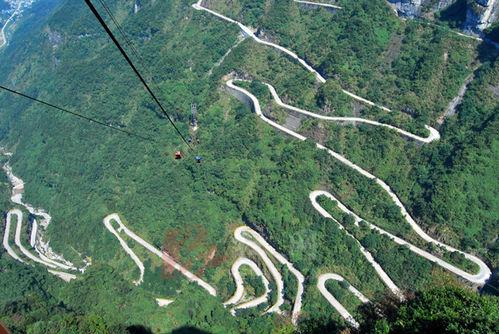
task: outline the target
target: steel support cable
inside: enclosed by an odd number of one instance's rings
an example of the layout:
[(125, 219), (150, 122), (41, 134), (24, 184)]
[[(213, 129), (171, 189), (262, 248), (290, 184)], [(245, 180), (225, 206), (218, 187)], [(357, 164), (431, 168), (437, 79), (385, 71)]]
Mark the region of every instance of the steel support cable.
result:
[(135, 66), (124, 49), (122, 47), (103, 19), (98, 12), (95, 7), (90, 0), (85, 0), (85, 2), (99, 22), (111, 39), (134, 72), (142, 83), (155, 102), (159, 107), (162, 112), (167, 118), (174, 128), (178, 134), (188, 147), (192, 150), (191, 146), (187, 140), (177, 127), (162, 105), (140, 73)]
[[(148, 67), (144, 58), (138, 51), (137, 48), (131, 39), (126, 33), (125, 30), (118, 21), (113, 14), (110, 8), (106, 3), (105, 0), (98, 0), (101, 5), (104, 9), (116, 27), (125, 42), (131, 50), (133, 54), (139, 62), (142, 67), (142, 71), (145, 71), (145, 73), (152, 82), (152, 86), (157, 91), (161, 91), (160, 87), (152, 74), (148, 71)], [(171, 103), (167, 99), (166, 104), (174, 109), (178, 109)], [(189, 144), (189, 148), (193, 149), (192, 148)]]
[(58, 110), (71, 115), (88, 121), (120, 132), (146, 141), (155, 142), (156, 140), (152, 138), (143, 136), (130, 131), (126, 130), (110, 125), (98, 120), (73, 111), (68, 110), (64, 108), (59, 107), (55, 105), (33, 97), (20, 92), (14, 90), (0, 85), (0, 89), (2, 89), (6, 91), (14, 94), (31, 100)]
[[(150, 80), (151, 80), (154, 87), (157, 91), (160, 91), (159, 86), (154, 77), (154, 76), (148, 73), (146, 63), (144, 59), (140, 54), (134, 44), (127, 35), (122, 27), (112, 13), (111, 9), (106, 4), (104, 0), (98, 0), (107, 13), (120, 33), (120, 34), (127, 44), (132, 51), (132, 52), (139, 61), (142, 66), (142, 71), (146, 71), (146, 75), (148, 75)], [(173, 105), (167, 101), (168, 105), (173, 108), (176, 109), (174, 105)]]
[[(135, 46), (131, 40), (129, 39), (124, 30), (119, 23), (115, 18), (110, 9), (103, 0), (99, 0), (100, 3), (107, 13), (119, 31), (126, 43), (130, 48), (135, 56), (136, 57), (140, 60), (142, 65), (145, 70), (145, 65), (144, 67), (145, 62), (143, 58), (138, 52)], [(150, 78), (154, 81), (152, 77)]]
[[(144, 58), (138, 51), (132, 40), (128, 37), (125, 31), (113, 14), (109, 7), (104, 0), (98, 0), (101, 5), (104, 9), (120, 33), (125, 42), (132, 51), (132, 52), (138, 60), (141, 66), (143, 71), (145, 71), (151, 81), (153, 86), (157, 91), (161, 91), (160, 87), (153, 75), (149, 72), (145, 62)], [(174, 109), (178, 109), (168, 101), (165, 101), (167, 105)], [(191, 149), (193, 148), (189, 146)]]

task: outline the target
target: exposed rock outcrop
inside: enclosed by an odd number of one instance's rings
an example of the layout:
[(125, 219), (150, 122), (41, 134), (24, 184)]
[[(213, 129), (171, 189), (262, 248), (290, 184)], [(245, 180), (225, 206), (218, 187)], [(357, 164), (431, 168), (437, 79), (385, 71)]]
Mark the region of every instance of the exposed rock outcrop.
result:
[[(467, 0), (466, 20), (463, 26), (463, 30), (477, 34), (479, 34), (493, 23), (499, 21), (499, 0)], [(387, 0), (397, 12), (399, 16), (410, 18), (420, 17), (427, 13), (435, 12), (443, 9), (456, 2), (458, 0), (440, 0), (436, 1), (432, 0)]]
[(492, 23), (497, 22), (499, 18), (499, 0), (475, 0), (470, 4), (468, 6), (466, 18), (466, 21), (463, 28), (466, 31), (477, 33), (479, 33), (492, 25)]
[(423, 11), (426, 10), (430, 12), (434, 12), (445, 8), (455, 2), (457, 0), (441, 0), (437, 1), (429, 0), (387, 0), (397, 12), (399, 16), (412, 18), (416, 17), (421, 16)]
[(141, 2), (140, 0), (135, 0), (134, 5), (134, 14), (136, 14), (140, 11), (141, 7), (142, 7)]

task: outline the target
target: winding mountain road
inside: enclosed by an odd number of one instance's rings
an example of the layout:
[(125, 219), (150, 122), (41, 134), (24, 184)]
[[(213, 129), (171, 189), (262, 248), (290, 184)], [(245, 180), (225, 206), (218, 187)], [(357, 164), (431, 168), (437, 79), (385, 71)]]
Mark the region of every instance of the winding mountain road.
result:
[[(422, 251), (417, 251), (418, 254), (425, 257), (430, 260), (435, 262), (458, 275), (471, 282), (477, 284), (484, 284), (491, 274), (490, 270), (484, 262), (472, 255), (460, 251), (450, 246), (444, 244), (432, 238), (420, 228), (407, 211), (396, 195), (386, 183), (347, 159), (343, 156), (319, 144), (315, 145), (320, 149), (327, 150), (329, 154), (344, 164), (365, 176), (373, 180), (384, 189), (398, 207), (402, 215), (416, 233), (424, 240), (444, 248), (450, 252), (457, 252), (461, 253), (469, 260), (476, 263), (480, 268), (479, 273), (475, 275), (467, 273), (443, 261), (438, 263), (435, 259), (423, 255)], [(227, 85), (234, 94), (235, 92), (236, 97), (251, 101), (255, 113), (264, 121), (274, 127), (298, 139), (303, 141), (307, 139), (306, 137), (286, 128), (267, 118), (263, 114), (258, 99), (248, 91), (233, 84), (233, 80), (228, 80)], [(310, 196), (313, 205), (322, 215), (329, 218), (330, 215), (323, 209), (318, 204), (315, 199), (318, 195), (323, 195), (337, 201), (333, 196), (326, 192), (320, 191), (313, 191)], [(339, 204), (339, 208), (348, 213), (351, 212), (344, 206)], [(401, 242), (406, 243), (406, 241), (394, 239), (397, 243)]]
[(141, 284), (144, 276), (145, 268), (142, 262), (138, 257), (128, 245), (124, 239), (122, 238), (118, 232), (121, 228), (121, 225), (117, 232), (111, 224), (111, 220), (117, 221), (119, 225), (122, 222), (117, 214), (113, 214), (106, 217), (103, 222), (105, 226), (118, 240), (120, 244), (125, 251), (132, 259), (139, 269), (140, 273), (139, 279), (132, 282), (137, 286)]
[(10, 246), (9, 242), (10, 230), (10, 226), (11, 222), (10, 215), (8, 215), (6, 221), (6, 222), (3, 239), (3, 246), (7, 251), (8, 254), (13, 258), (18, 261), (22, 263), (25, 263)]
[[(344, 212), (353, 216), (355, 220), (355, 224), (358, 228), (360, 221), (364, 221), (368, 225), (370, 229), (375, 230), (381, 234), (387, 236), (396, 243), (407, 247), (413, 252), (467, 280), (473, 283), (482, 284), (490, 277), (491, 273), (489, 268), (479, 259), (471, 255), (458, 251), (464, 256), (478, 265), (480, 269), (477, 274), (470, 274), (439, 258), (417, 247), (394, 235), (364, 220), (352, 212), (336, 198), (328, 192), (324, 191), (315, 191), (310, 194), (310, 199), (315, 209), (324, 217), (332, 220), (338, 224), (342, 230), (344, 227), (323, 208), (317, 202), (317, 197), (324, 196), (337, 203), (337, 207)], [(340, 275), (332, 274), (328, 274), (319, 276), (318, 288), (323, 295), (329, 302), (340, 314), (344, 318), (354, 327), (358, 329), (358, 324), (348, 311), (327, 291), (324, 284), (328, 277), (332, 278)], [(359, 295), (360, 292), (350, 289), (349, 290), (364, 303), (369, 302), (363, 295)], [(347, 232), (351, 237), (351, 234)], [(383, 281), (385, 280), (381, 277)]]
[[(307, 138), (265, 117), (262, 112), (259, 101), (256, 97), (246, 90), (238, 86), (234, 85), (233, 80), (230, 80), (226, 83), (229, 88), (229, 91), (237, 98), (245, 103), (248, 102), (252, 106), (254, 111), (263, 121), (276, 128), (304, 142)], [(373, 257), (350, 233), (346, 232), (351, 238), (355, 239), (362, 253), (373, 267), (383, 282), (393, 293), (401, 298), (403, 294), (400, 290), (382, 268), (374, 259)], [(350, 162), (340, 155), (330, 150), (319, 144), (315, 145), (320, 149), (325, 149), (335, 157), (338, 156), (344, 160)]]
[(22, 1), (19, 1), (17, 7), (12, 14), (6, 21), (3, 26), (0, 30), (0, 39), (1, 37), (0, 44), (0, 49), (7, 44), (7, 40), (6, 36), (5, 31), (7, 27), (17, 14), (18, 14), (23, 3)]
[[(402, 135), (408, 138), (422, 143), (427, 144), (440, 139), (440, 134), (435, 128), (425, 125), (425, 128), (429, 131), (429, 135), (426, 137), (421, 137), (404, 130), (391, 125), (375, 121), (357, 117), (335, 117), (322, 115), (289, 105), (284, 103), (279, 96), (273, 86), (267, 83), (262, 83), (267, 86), (274, 100), (280, 107), (306, 115), (315, 118), (328, 121), (341, 122), (347, 122), (360, 123), (383, 127), (393, 130)], [(251, 82), (247, 80), (235, 80), (233, 81)]]
[[(7, 213), (6, 224), (10, 226), (12, 216), (16, 216), (17, 221), (15, 235), (15, 243), (22, 253), (31, 260), (38, 263), (50, 268), (55, 269), (58, 267), (51, 263), (44, 261), (39, 258), (35, 256), (24, 247), (21, 242), (21, 238), (22, 224), (23, 215), (21, 210), (17, 209), (12, 209)], [(68, 267), (64, 269), (69, 269)]]
[[(197, 10), (204, 11), (213, 15), (221, 19), (230, 23), (238, 25), (245, 35), (249, 36), (256, 42), (260, 44), (268, 46), (276, 49), (286, 54), (292, 58), (300, 63), (305, 69), (313, 74), (316, 78), (319, 83), (325, 83), (326, 79), (308, 63), (304, 59), (300, 58), (297, 54), (290, 50), (277, 44), (273, 43), (263, 40), (256, 36), (254, 31), (240, 22), (223, 15), (217, 12), (207, 8), (202, 5), (203, 0), (199, 0), (198, 2), (193, 4), (192, 7)], [(346, 90), (342, 89), (342, 92), (354, 99), (370, 106), (377, 107), (381, 109), (386, 111), (391, 112), (391, 109), (375, 103)]]
[[(341, 316), (355, 328), (359, 328), (359, 324), (354, 318), (346, 309), (327, 289), (325, 285), (328, 280), (334, 280), (340, 282), (345, 281), (343, 277), (339, 275), (331, 273), (319, 275), (317, 283), (317, 287), (322, 294), (328, 301), (338, 312)], [(369, 301), (361, 292), (351, 285), (349, 285), (348, 290), (353, 294), (363, 303), (368, 303)]]
[(268, 301), (268, 296), (270, 292), (269, 282), (261, 270), (255, 262), (247, 258), (243, 257), (239, 257), (233, 264), (231, 268), (231, 272), (235, 281), (236, 285), (236, 290), (231, 298), (224, 303), (224, 307), (225, 306), (231, 305), (239, 303), (242, 299), (244, 294), (244, 285), (242, 277), (240, 273), (240, 267), (244, 265), (248, 266), (255, 274), (261, 278), (265, 288), (265, 292), (261, 296), (246, 302), (241, 303), (237, 305), (231, 310), (231, 314), (235, 315), (235, 311), (238, 309), (242, 309), (255, 307), (259, 305)]
[[(480, 269), (477, 274), (470, 274), (408, 243), (404, 240), (393, 235), (371, 224), (369, 226), (383, 234), (387, 235), (395, 242), (402, 245), (406, 245), (413, 252), (437, 264), (472, 283), (483, 285), (491, 275), (491, 271), (484, 262), (472, 255), (459, 251), (432, 238), (421, 229), (409, 214), (402, 203), (397, 196), (386, 183), (347, 159), (343, 156), (331, 150), (320, 144), (316, 143), (316, 147), (322, 150), (326, 150), (330, 155), (342, 163), (358, 172), (362, 175), (373, 180), (382, 187), (398, 207), (402, 215), (416, 233), (424, 240), (442, 247), (448, 251), (453, 252), (457, 251), (462, 254), (468, 259), (478, 265)], [(287, 128), (265, 117), (262, 112), (260, 104), (257, 98), (245, 89), (235, 85), (233, 80), (229, 80), (226, 84), (230, 93), (243, 102), (250, 104), (254, 111), (263, 121), (277, 129), (282, 131), (295, 138), (304, 141), (308, 138)], [(400, 298), (404, 298), (400, 290), (374, 259), (370, 253), (362, 247), (358, 241), (357, 242), (361, 251), (377, 272), (380, 278), (390, 290)], [(347, 213), (351, 213), (344, 205), (327, 192), (323, 191), (313, 191), (310, 195), (310, 199), (315, 209), (322, 215), (327, 218), (335, 220), (332, 216), (317, 203), (316, 198), (319, 196), (326, 196), (338, 202), (338, 207)], [(347, 232), (340, 224), (340, 227), (351, 237), (355, 239), (354, 236)], [(358, 216), (354, 215), (358, 223), (360, 219)], [(336, 308), (335, 304), (331, 305)]]
[(292, 0), (296, 3), (308, 5), (322, 7), (330, 8), (335, 9), (342, 9), (342, 7), (335, 5), (326, 3), (322, 3), (310, 1), (296, 0)]
[[(235, 239), (253, 249), (261, 258), (267, 267), (273, 277), (277, 287), (277, 301), (272, 307), (267, 310), (267, 313), (274, 312), (281, 313), (280, 307), (284, 302), (284, 282), (280, 273), (270, 259), (265, 251), (272, 255), (280, 264), (285, 265), (288, 269), (295, 277), (297, 281), (297, 291), (292, 312), (292, 319), (293, 323), (296, 323), (301, 311), (302, 297), (304, 290), (304, 277), (302, 273), (295, 268), (293, 264), (288, 261), (285, 257), (275, 250), (262, 236), (252, 229), (247, 226), (240, 226), (234, 232)], [(255, 241), (248, 238), (243, 234), (249, 234)], [(264, 251), (256, 242), (263, 246)]]
[[(443, 260), (372, 224), (367, 222), (369, 228), (387, 236), (397, 244), (406, 246), (413, 252), (444, 268), (470, 282), (482, 285), (491, 275), (490, 269), (478, 258), (437, 241), (424, 232), (409, 214), (397, 196), (386, 183), (341, 155), (316, 142), (317, 149), (325, 150), (333, 157), (342, 163), (375, 182), (386, 191), (414, 232), (427, 242), (435, 244), (451, 252), (458, 252), (479, 266), (479, 272), (475, 274), (468, 273)], [(277, 298), (274, 304), (267, 309), (266, 313), (274, 312), (282, 314), (281, 307), (284, 302), (284, 279), (269, 254), (279, 263), (284, 266), (293, 274), (297, 281), (296, 295), (292, 311), (292, 322), (296, 324), (301, 311), (305, 277), (283, 255), (278, 252), (257, 232), (246, 226), (240, 226), (234, 232), (235, 239), (249, 247), (258, 254), (275, 282)], [(269, 281), (257, 264), (248, 258), (239, 257), (230, 268), (236, 284), (236, 291), (223, 305), (237, 305), (230, 310), (233, 315), (237, 309), (255, 307), (268, 301), (271, 290)], [(34, 219), (30, 243), (38, 253), (38, 258), (21, 244), (22, 220), (22, 211), (13, 208), (7, 215), (3, 244), (9, 255), (18, 261), (25, 263), (9, 245), (9, 238), (12, 215), (17, 217), (17, 224), (14, 241), (22, 254), (31, 260), (47, 267), (48, 271), (68, 281), (75, 278), (75, 275), (53, 269), (78, 270), (60, 255), (53, 253), (48, 244), (43, 242), (38, 230), (38, 223)], [(156, 248), (130, 230), (122, 223), (117, 213), (104, 217), (103, 224), (118, 240), (121, 246), (139, 268), (139, 279), (132, 282), (137, 285), (143, 282), (145, 269), (144, 264), (122, 237), (123, 232), (129, 237), (181, 273), (190, 281), (196, 283), (212, 295), (216, 296), (215, 288), (179, 264), (167, 253)], [(411, 133), (391, 125), (356, 117), (331, 117), (318, 114), (286, 104), (281, 99), (272, 85), (265, 83), (278, 106), (312, 117), (328, 121), (361, 123), (388, 128), (406, 137), (425, 144), (438, 140), (440, 136), (436, 129), (426, 126), (430, 134), (425, 138)], [(312, 191), (309, 197), (314, 208), (324, 217), (335, 221), (344, 232), (355, 240), (360, 250), (387, 287), (396, 295), (403, 298), (400, 290), (367, 250), (336, 220), (317, 202), (317, 198), (324, 196), (337, 203), (338, 208), (344, 212), (353, 215), (357, 226), (362, 219), (351, 211), (330, 193), (325, 191)], [(245, 35), (250, 37), (256, 42), (279, 50), (298, 62), (316, 77), (320, 83), (325, 83), (326, 79), (310, 65), (295, 53), (279, 45), (263, 40), (256, 35), (255, 31), (239, 22), (202, 6), (201, 0), (191, 6), (195, 9), (204, 11), (232, 24), (238, 25)], [(258, 99), (248, 91), (234, 84), (234, 79), (226, 82), (229, 92), (242, 101), (249, 103), (259, 118), (273, 127), (301, 141), (308, 140), (306, 137), (267, 118), (263, 114)], [(7, 162), (3, 167), (13, 185), (12, 201), (24, 207), (35, 216), (42, 217), (40, 224), (43, 228), (47, 227), (51, 219), (50, 215), (44, 211), (22, 202), (24, 187), (23, 181), (15, 176)], [(358, 327), (358, 323), (346, 309), (334, 297), (325, 286), (328, 280), (344, 281), (343, 277), (332, 272), (318, 276), (317, 288), (333, 307), (354, 327)], [(257, 276), (261, 278), (265, 288), (264, 294), (251, 300), (240, 303), (244, 296), (244, 287), (239, 268), (244, 265), (249, 266)], [(21, 0), (17, 8), (1, 29), (0, 33), (1, 41), (0, 48), (6, 44), (5, 29), (21, 8)], [(388, 111), (392, 110), (344, 90), (345, 94), (361, 102)], [(347, 289), (363, 303), (370, 302), (362, 293), (350, 285)], [(338, 6), (308, 1), (293, 0), (298, 3), (342, 9)], [(158, 306), (167, 306), (172, 300), (156, 298)], [(117, 230), (112, 223), (119, 225)]]
[[(34, 219), (32, 232), (30, 238), (30, 243), (38, 254), (40, 259), (44, 262), (50, 263), (62, 269), (69, 270), (79, 271), (83, 273), (85, 270), (91, 263), (90, 261), (84, 260), (85, 265), (80, 268), (75, 267), (71, 262), (65, 260), (63, 256), (55, 253), (51, 248), (48, 241), (46, 243), (43, 239), (43, 235), (39, 229), (36, 219)], [(8, 160), (3, 166), (3, 169), (12, 185), (12, 192), (11, 201), (23, 207), (35, 217), (41, 217), (41, 225), (43, 229), (47, 228), (52, 218), (49, 214), (42, 209), (34, 208), (31, 204), (23, 202), (24, 185), (24, 181), (12, 173), (13, 172)], [(1, 155), (2, 154), (9, 157), (13, 154), (9, 152), (5, 152), (4, 148), (0, 148)]]
[[(38, 256), (27, 249), (22, 243), (22, 231), (23, 213), (19, 208), (9, 210), (6, 216), (6, 226), (3, 241), (3, 245), (7, 250), (8, 254), (16, 260), (28, 264), (32, 264), (21, 259), (12, 249), (9, 244), (10, 230), (12, 218), (14, 215), (17, 221), (14, 239), (14, 242), (24, 256), (30, 260), (45, 267), (49, 273), (57, 276), (66, 281), (69, 281), (76, 278), (76, 275), (62, 271), (60, 270), (78, 271), (83, 272), (92, 263), (85, 259), (83, 261), (85, 265), (81, 268), (76, 268), (71, 262), (67, 261), (60, 255), (53, 252), (49, 245), (49, 242), (44, 242), (42, 238), (42, 233), (38, 228), (37, 220), (33, 218), (31, 232), (29, 240), (29, 244), (36, 252)], [(45, 230), (52, 217), (42, 209), (37, 209), (27, 203), (23, 202), (24, 184), (23, 180), (14, 175), (8, 161), (3, 165), (3, 169), (12, 185), (12, 190), (11, 201), (16, 204), (26, 209), (35, 217), (41, 217), (42, 226)], [(10, 158), (13, 154), (6, 151), (4, 148), (0, 147), (0, 154)]]
[(369, 228), (387, 236), (396, 243), (400, 245), (407, 246), (409, 250), (444, 268), (453, 273), (472, 283), (483, 285), (492, 273), (485, 263), (478, 258), (472, 255), (463, 252), (432, 239), (428, 241), (424, 237), (428, 237), (426, 234), (422, 235), (418, 234), (420, 230), (414, 230), (418, 235), (426, 241), (440, 246), (451, 252), (458, 252), (466, 257), (465, 258), (475, 263), (479, 268), (478, 274), (470, 274), (439, 258), (417, 247), (398, 237), (375, 225), (366, 221), (351, 211), (329, 192), (323, 191), (313, 191), (310, 195), (310, 199), (315, 209), (324, 217), (335, 220), (338, 223), (326, 210), (321, 207), (317, 201), (317, 197), (324, 196), (337, 203), (337, 207), (342, 211), (353, 216), (357, 227), (360, 221), (364, 221), (369, 227)]
[(284, 282), (282, 277), (280, 273), (265, 251), (254, 241), (244, 236), (243, 232), (251, 233), (252, 230), (249, 227), (243, 226), (238, 228), (234, 231), (234, 235), (235, 239), (251, 248), (257, 253), (264, 263), (271, 274), (273, 278), (276, 285), (277, 293), (277, 298), (275, 304), (270, 307), (265, 313), (271, 313), (275, 312), (279, 314), (281, 313), (280, 307), (284, 302)]
[[(144, 266), (142, 262), (121, 237), (118, 233), (123, 232), (150, 252), (162, 259), (164, 263), (172, 267), (180, 272), (190, 281), (196, 283), (210, 293), (211, 295), (216, 296), (216, 291), (214, 287), (195, 275), (179, 264), (165, 252), (159, 250), (147, 242), (125, 226), (121, 221), (120, 217), (115, 212), (105, 217), (103, 221), (105, 226), (119, 241), (122, 247), (125, 251), (133, 260), (139, 268), (141, 273), (139, 280), (134, 282), (136, 285), (140, 284), (143, 280)], [(119, 225), (118, 229), (116, 231), (111, 222), (113, 221)]]
[(17, 209), (12, 209), (7, 214), (6, 219), (6, 223), (3, 241), (3, 247), (7, 250), (8, 254), (16, 260), (22, 263), (26, 263), (13, 251), (9, 244), (10, 230), (13, 215), (17, 220), (14, 240), (15, 244), (20, 250), (22, 254), (32, 261), (40, 264), (47, 268), (48, 272), (55, 275), (68, 282), (71, 280), (76, 278), (76, 275), (60, 271), (60, 269), (68, 270), (72, 270), (73, 268), (63, 264), (52, 261), (47, 261), (46, 258), (38, 257), (33, 254), (22, 245), (21, 238), (23, 214), (21, 210)]

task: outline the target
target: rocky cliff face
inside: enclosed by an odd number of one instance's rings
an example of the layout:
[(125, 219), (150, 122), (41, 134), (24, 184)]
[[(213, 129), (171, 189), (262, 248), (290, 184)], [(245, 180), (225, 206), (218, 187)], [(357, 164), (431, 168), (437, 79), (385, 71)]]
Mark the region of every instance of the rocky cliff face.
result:
[(402, 0), (398, 1), (394, 0), (388, 0), (388, 1), (397, 12), (399, 16), (412, 18), (420, 15), (421, 7), (423, 0)]
[(468, 6), (466, 20), (463, 28), (467, 31), (478, 33), (489, 27), (493, 23), (498, 21), (499, 17), (499, 0), (475, 0), (470, 4)]
[[(466, 21), (463, 27), (464, 30), (470, 32), (479, 33), (490, 26), (493, 23), (499, 21), (499, 0), (468, 0), (467, 6)], [(434, 12), (445, 8), (457, 1), (458, 0), (387, 0), (397, 12), (399, 16), (411, 18), (422, 16), (423, 12)]]
[(138, 12), (141, 8), (142, 7), (141, 2), (140, 0), (135, 0), (134, 5), (134, 14), (137, 14)]
[(397, 12), (400, 16), (412, 18), (422, 15), (423, 8), (429, 11), (436, 11), (444, 8), (455, 2), (457, 0), (441, 0), (437, 1), (431, 0), (387, 0)]

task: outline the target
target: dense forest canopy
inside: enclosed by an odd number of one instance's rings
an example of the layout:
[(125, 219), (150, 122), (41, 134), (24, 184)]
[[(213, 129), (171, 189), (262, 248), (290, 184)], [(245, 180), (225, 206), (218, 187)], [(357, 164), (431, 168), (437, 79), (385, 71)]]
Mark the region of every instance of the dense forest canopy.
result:
[[(327, 282), (325, 286), (360, 324), (360, 331), (378, 333), (426, 332), (436, 329), (444, 333), (490, 333), (497, 322), (498, 297), (478, 295), (475, 286), (360, 223), (338, 208), (338, 203), (322, 197), (318, 201), (341, 226), (319, 214), (309, 199), (311, 190), (327, 190), (356, 215), (472, 274), (480, 269), (462, 254), (428, 244), (415, 233), (385, 190), (375, 182), (316, 147), (315, 142), (325, 145), (388, 184), (420, 227), (434, 238), (482, 259), (494, 273), (499, 265), (497, 164), (498, 160), (499, 63), (493, 46), (417, 20), (400, 20), (383, 0), (337, 1), (344, 9), (311, 8), (290, 0), (204, 0), (203, 5), (253, 28), (258, 37), (291, 49), (328, 80), (323, 84), (294, 58), (241, 34), (239, 27), (193, 7), (193, 0), (104, 1), (143, 59), (137, 59), (102, 6), (95, 5), (135, 63), (193, 149), (182, 142), (83, 1), (51, 0), (34, 2), (9, 33), (9, 44), (0, 50), (0, 83), (109, 125), (154, 139), (144, 141), (0, 91), (0, 147), (14, 154), (1, 158), (25, 184), (23, 199), (51, 214), (52, 220), (45, 234), (52, 248), (80, 268), (88, 258), (92, 264), (75, 279), (66, 283), (39, 265), (29, 266), (14, 260), (2, 246), (0, 252), (0, 320), (14, 333), (121, 333), (150, 332), (271, 333), (355, 331), (317, 289), (319, 275), (335, 272), (345, 280)], [(276, 282), (271, 281), (269, 302), (232, 314), (223, 304), (237, 289), (230, 267), (243, 255), (266, 269), (258, 254), (234, 238), (236, 227), (245, 225), (256, 231), (305, 276), (301, 314), (296, 325), (291, 320), (298, 281), (289, 267), (274, 260), (284, 283), (282, 314), (263, 312), (278, 299)], [(213, 297), (125, 235), (125, 241), (144, 264), (144, 283), (134, 286), (140, 270), (103, 223), (103, 217), (116, 212), (127, 227), (217, 288)], [(389, 129), (365, 124), (343, 124), (299, 116), (277, 105), (265, 83), (272, 85), (285, 103), (325, 116), (353, 116), (392, 125), (426, 138), (428, 125), (438, 130), (441, 138), (426, 145), (410, 140)], [(272, 128), (227, 90), (228, 78), (248, 79), (236, 85), (257, 96), (265, 116), (281, 125), (291, 125), (308, 139), (302, 142)], [(398, 302), (358, 246), (365, 248), (406, 296), (406, 302)], [(25, 210), (25, 222), (33, 219), (22, 206), (11, 203), (12, 182), (1, 174), (0, 201), (5, 216), (13, 207)], [(266, 288), (256, 273), (242, 266), (246, 297), (262, 295)], [(344, 89), (392, 110), (369, 106), (344, 93)], [(356, 287), (371, 303), (363, 304), (347, 288)], [(493, 277), (482, 291), (493, 294), (499, 287)], [(456, 107), (449, 113), (449, 104), (465, 86)], [(174, 300), (165, 308), (157, 306), (156, 298)], [(197, 131), (192, 126), (192, 105), (196, 105)], [(24, 223), (22, 243), (29, 244), (28, 227)], [(182, 160), (173, 159), (176, 150), (185, 154)], [(8, 235), (14, 246), (14, 226)], [(435, 18), (444, 22), (447, 12)], [(6, 219), (0, 229), (4, 237)]]

